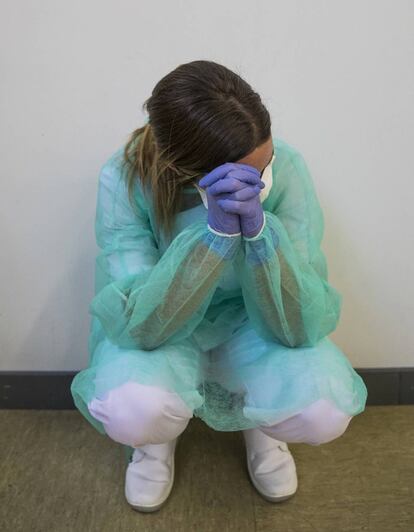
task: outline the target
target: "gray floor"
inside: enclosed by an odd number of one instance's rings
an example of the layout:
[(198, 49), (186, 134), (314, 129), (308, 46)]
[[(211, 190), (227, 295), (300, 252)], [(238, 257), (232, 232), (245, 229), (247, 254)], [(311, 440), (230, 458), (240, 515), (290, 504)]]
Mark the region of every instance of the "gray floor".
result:
[(397, 531), (414, 532), (414, 406), (371, 406), (353, 419), (344, 435), (333, 441), (319, 446), (289, 444), (296, 461), (299, 486), (295, 496), (287, 501), (276, 504), (267, 502), (255, 491), (247, 476), (244, 445), (241, 432), (215, 432), (198, 419), (192, 419), (177, 447), (175, 484), (166, 505), (160, 511), (145, 515), (130, 508), (124, 497), (125, 460), (122, 447), (109, 438), (98, 433), (77, 411), (0, 410), (0, 532), (35, 531), (119, 532), (124, 531), (221, 531), (343, 532), (352, 531), (392, 532)]

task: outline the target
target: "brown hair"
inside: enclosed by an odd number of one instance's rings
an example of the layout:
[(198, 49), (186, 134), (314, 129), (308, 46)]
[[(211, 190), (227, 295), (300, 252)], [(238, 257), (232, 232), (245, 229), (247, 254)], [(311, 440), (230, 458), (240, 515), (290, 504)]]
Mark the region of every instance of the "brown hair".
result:
[(148, 123), (132, 132), (124, 148), (124, 163), (128, 168), (126, 175), (129, 198), (133, 204), (133, 186), (136, 175), (142, 184), (151, 188), (155, 215), (158, 224), (170, 237), (175, 215), (180, 211), (183, 186), (198, 182), (202, 175), (225, 162), (233, 162), (246, 156), (271, 136), (271, 121), (269, 113), (263, 104), (259, 95), (237, 74), (214, 61), (196, 60), (179, 66), (160, 80), (142, 107), (147, 110), (149, 116)]

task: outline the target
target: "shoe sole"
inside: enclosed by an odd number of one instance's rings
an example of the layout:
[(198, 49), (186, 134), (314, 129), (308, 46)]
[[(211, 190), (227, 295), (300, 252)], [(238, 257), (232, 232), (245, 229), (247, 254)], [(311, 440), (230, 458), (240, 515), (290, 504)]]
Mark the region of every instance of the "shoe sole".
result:
[(166, 502), (168, 498), (171, 493), (175, 478), (175, 453), (180, 437), (180, 435), (177, 439), (175, 447), (172, 454), (171, 469), (171, 476), (170, 481), (168, 485), (167, 490), (162, 501), (159, 502), (152, 505), (139, 505), (131, 503), (127, 500), (129, 504), (134, 510), (142, 512), (152, 512), (156, 511), (162, 507)]
[(252, 483), (260, 495), (265, 499), (270, 502), (282, 502), (290, 498), (295, 494), (297, 490), (297, 485), (293, 493), (292, 491), (279, 496), (274, 496), (270, 495), (265, 492), (263, 492), (261, 488), (257, 483), (251, 470), (250, 465), (249, 458), (246, 459), (248, 474), (249, 472), (249, 477)]

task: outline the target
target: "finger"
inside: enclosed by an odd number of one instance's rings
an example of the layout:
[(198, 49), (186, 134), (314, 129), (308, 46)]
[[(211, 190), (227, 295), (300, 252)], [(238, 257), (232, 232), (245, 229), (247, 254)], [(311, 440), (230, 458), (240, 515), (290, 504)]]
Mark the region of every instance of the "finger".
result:
[(243, 163), (229, 163), (233, 165), (234, 165), (235, 169), (240, 169), (252, 172), (256, 175), (259, 175), (260, 177), (260, 173), (254, 166)]
[(211, 195), (215, 196), (219, 194), (228, 193), (232, 193), (250, 186), (249, 184), (241, 181), (234, 177), (230, 178), (225, 177), (220, 179), (208, 187), (208, 190)]
[(264, 184), (262, 180), (259, 172), (254, 173), (251, 171), (240, 168), (230, 169), (225, 178), (236, 178), (241, 181), (248, 183), (252, 185), (256, 185)]
[(215, 168), (210, 172), (203, 177), (198, 183), (200, 187), (204, 188), (211, 185), (219, 179), (223, 178), (228, 171), (232, 170), (236, 170), (251, 173), (260, 179), (260, 172), (255, 168), (253, 166), (241, 163), (235, 163), (227, 162), (220, 165)]
[(262, 190), (258, 186), (254, 186), (248, 185), (242, 189), (234, 192), (228, 192), (221, 194), (217, 194), (216, 198), (221, 200), (225, 199), (229, 199), (235, 201), (246, 201), (258, 196)]
[(217, 203), (226, 213), (239, 214), (241, 207), (242, 202), (228, 199), (219, 199), (218, 198)]
[(205, 188), (209, 186), (225, 176), (232, 167), (233, 163), (225, 163), (218, 166), (201, 178), (198, 184), (201, 188)]
[(227, 213), (236, 214), (243, 216), (251, 216), (253, 207), (251, 202), (245, 201), (239, 201), (227, 199), (220, 199), (216, 201), (221, 208), (221, 209)]
[(225, 193), (232, 193), (243, 189), (247, 187), (251, 187), (256, 186), (260, 189), (265, 188), (265, 183), (259, 179), (258, 182), (250, 183), (250, 179), (247, 179), (247, 181), (242, 181), (244, 180), (237, 178), (241, 175), (237, 173), (237, 177), (232, 177), (228, 175), (209, 186), (209, 193), (214, 196), (218, 194)]
[(237, 201), (244, 201), (249, 200), (259, 195), (261, 191), (260, 187), (248, 185), (243, 188), (234, 192), (225, 194), (223, 198), (219, 199), (229, 199)]

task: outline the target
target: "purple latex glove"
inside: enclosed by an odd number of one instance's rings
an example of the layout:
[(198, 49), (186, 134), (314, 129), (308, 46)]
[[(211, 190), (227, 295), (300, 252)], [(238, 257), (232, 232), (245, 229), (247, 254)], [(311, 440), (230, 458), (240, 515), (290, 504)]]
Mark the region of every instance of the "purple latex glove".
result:
[[(219, 207), (230, 216), (240, 216), (240, 230), (245, 237), (255, 237), (260, 231), (264, 222), (264, 215), (262, 205), (260, 199), (260, 191), (265, 185), (261, 180), (259, 171), (252, 166), (240, 163), (225, 163), (225, 165), (231, 165), (224, 180), (216, 177), (218, 176), (212, 172), (203, 177), (198, 186), (204, 186), (209, 185), (208, 189), (215, 199), (215, 208)], [(219, 197), (215, 196), (220, 193)], [(240, 181), (238, 185), (236, 181)]]
[[(241, 222), (238, 213), (232, 213), (228, 212), (221, 207), (220, 202), (235, 197), (240, 201), (249, 199), (256, 195), (264, 185), (260, 178), (259, 172), (252, 167), (247, 165), (232, 163), (225, 163), (215, 168), (201, 179), (198, 184), (201, 188), (206, 189), (206, 193), (208, 204), (208, 223), (211, 228), (222, 233), (232, 235), (241, 233)], [(235, 176), (230, 174), (236, 170)]]

